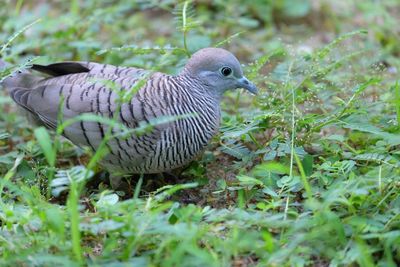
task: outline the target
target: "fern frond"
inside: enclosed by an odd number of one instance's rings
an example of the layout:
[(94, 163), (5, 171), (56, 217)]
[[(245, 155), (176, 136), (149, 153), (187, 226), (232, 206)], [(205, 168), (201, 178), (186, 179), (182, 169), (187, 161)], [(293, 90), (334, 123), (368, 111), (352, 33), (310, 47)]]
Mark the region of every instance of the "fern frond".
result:
[(234, 140), (231, 140), (226, 143), (221, 143), (221, 146), (219, 150), (222, 152), (238, 159), (242, 159), (246, 157), (250, 156), (254, 154), (255, 153), (251, 151), (241, 143)]
[(51, 181), (52, 195), (56, 197), (57, 197), (64, 191), (68, 189), (72, 181), (74, 181), (80, 183), (92, 177), (94, 173), (93, 172), (93, 171), (88, 170), (83, 166), (76, 166), (66, 170), (60, 170), (55, 174), (55, 178)]

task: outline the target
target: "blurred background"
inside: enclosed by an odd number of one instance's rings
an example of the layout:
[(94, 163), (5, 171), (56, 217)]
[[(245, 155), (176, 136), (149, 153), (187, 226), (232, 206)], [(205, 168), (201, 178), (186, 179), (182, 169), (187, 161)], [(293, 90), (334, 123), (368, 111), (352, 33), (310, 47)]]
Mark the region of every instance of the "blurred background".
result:
[[(353, 40), (348, 49), (359, 48), (361, 45), (375, 51), (375, 60), (382, 62), (387, 66), (399, 67), (396, 58), (400, 54), (399, 30), (400, 3), (396, 0), (367, 1), (353, 0), (326, 1), (322, 0), (287, 0), (275, 1), (261, 0), (249, 1), (237, 0), (227, 1), (218, 0), (214, 1), (195, 1), (187, 8), (188, 26), (189, 30), (187, 48), (191, 53), (202, 47), (213, 46), (226, 39), (231, 38), (229, 43), (222, 45), (234, 52), (242, 59), (253, 60), (264, 54), (281, 47), (287, 50), (299, 50), (309, 52), (330, 42), (341, 34), (361, 29), (368, 30), (368, 34), (361, 39)], [(183, 47), (182, 38), (182, 20), (180, 12), (183, 8), (179, 1), (110, 1), (104, 0), (78, 1), (1, 0), (0, 21), (1, 30), (0, 40), (4, 40), (39, 18), (40, 22), (26, 30), (13, 45), (6, 57), (26, 55), (27, 56), (39, 55), (47, 58), (42, 60), (71, 60), (75, 59), (105, 61), (117, 64), (131, 64), (151, 66), (157, 57), (134, 58), (131, 53), (115, 53), (98, 55), (99, 50), (129, 45), (145, 48), (160, 46)]]

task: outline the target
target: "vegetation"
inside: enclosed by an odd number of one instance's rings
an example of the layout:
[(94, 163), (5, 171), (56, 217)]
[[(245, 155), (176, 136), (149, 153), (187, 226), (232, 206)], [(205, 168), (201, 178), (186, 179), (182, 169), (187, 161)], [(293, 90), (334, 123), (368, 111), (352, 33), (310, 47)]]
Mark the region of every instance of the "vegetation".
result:
[[(112, 191), (106, 173), (96, 164), (100, 155), (76, 147), (60, 136), (61, 132), (51, 133), (42, 128), (35, 129), (18, 113), (6, 91), (0, 90), (0, 266), (300, 266), (396, 266), (400, 265), (400, 86), (399, 80), (400, 54), (400, 5), (397, 0), (337, 1), (298, 0), (267, 1), (221, 0), (176, 3), (172, 1), (77, 1), (3, 1), (0, 16), (0, 58), (13, 64), (0, 73), (0, 80), (32, 63), (47, 63), (68, 60), (87, 60), (178, 73), (190, 54), (202, 47), (221, 46), (233, 52), (244, 62), (252, 62), (244, 67), (248, 77), (257, 84), (261, 92), (257, 98), (242, 92), (229, 92), (224, 99), (221, 131), (204, 154), (181, 173), (176, 180), (155, 176), (129, 177), (127, 191)], [(78, 119), (97, 119), (84, 116)]]

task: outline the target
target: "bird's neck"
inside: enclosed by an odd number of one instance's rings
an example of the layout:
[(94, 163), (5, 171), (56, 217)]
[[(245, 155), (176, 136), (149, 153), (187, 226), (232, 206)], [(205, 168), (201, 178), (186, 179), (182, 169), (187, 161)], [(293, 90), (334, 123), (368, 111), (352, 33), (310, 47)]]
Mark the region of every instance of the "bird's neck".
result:
[(186, 74), (184, 75), (180, 75), (174, 76), (174, 79), (178, 82), (194, 96), (195, 96), (203, 98), (207, 98), (208, 100), (209, 101), (219, 105), (223, 95), (224, 94), (212, 86), (206, 83), (202, 80), (195, 76), (191, 76)]
[(178, 89), (177, 94), (186, 99), (186, 100), (194, 111), (199, 114), (209, 113), (211, 112), (215, 120), (219, 123), (220, 113), (220, 104), (221, 96), (214, 94), (212, 88), (211, 89), (202, 83), (201, 80), (194, 78), (189, 78), (186, 76), (174, 76), (170, 78), (173, 79), (174, 83), (180, 85), (174, 88)]

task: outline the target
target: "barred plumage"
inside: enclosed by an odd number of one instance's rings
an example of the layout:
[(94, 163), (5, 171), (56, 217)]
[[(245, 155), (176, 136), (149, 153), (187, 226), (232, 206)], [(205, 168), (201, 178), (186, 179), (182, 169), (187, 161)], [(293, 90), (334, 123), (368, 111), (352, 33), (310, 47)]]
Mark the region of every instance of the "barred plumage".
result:
[[(112, 172), (129, 173), (157, 173), (170, 170), (186, 164), (201, 152), (218, 129), (220, 118), (220, 100), (224, 92), (229, 89), (244, 88), (256, 94), (257, 88), (244, 77), (238, 60), (226, 50), (214, 48), (206, 48), (195, 53), (178, 76), (173, 76), (157, 72), (153, 73), (140, 69), (129, 67), (119, 67), (95, 63), (75, 62), (56, 63), (47, 66), (33, 65), (32, 69), (49, 75), (50, 77), (37, 76), (29, 72), (19, 74), (5, 80), (4, 84), (17, 104), (27, 110), (34, 122), (53, 129), (57, 128), (59, 106), (61, 102), (63, 120), (70, 119), (84, 113), (90, 113), (109, 118), (116, 118), (118, 122), (131, 129), (163, 117), (191, 115), (155, 125), (151, 131), (141, 135), (133, 133), (128, 136), (116, 136), (106, 143), (109, 152), (102, 161), (105, 167)], [(110, 129), (113, 135), (121, 131), (121, 127), (115, 126), (111, 129), (105, 123), (94, 121), (80, 121), (68, 126), (64, 131), (64, 136), (78, 146), (88, 146), (96, 150)], [(119, 96), (121, 91), (126, 92), (140, 83), (144, 78), (146, 81), (128, 102), (120, 104)], [(118, 86), (110, 86), (104, 81), (109, 81)]]

